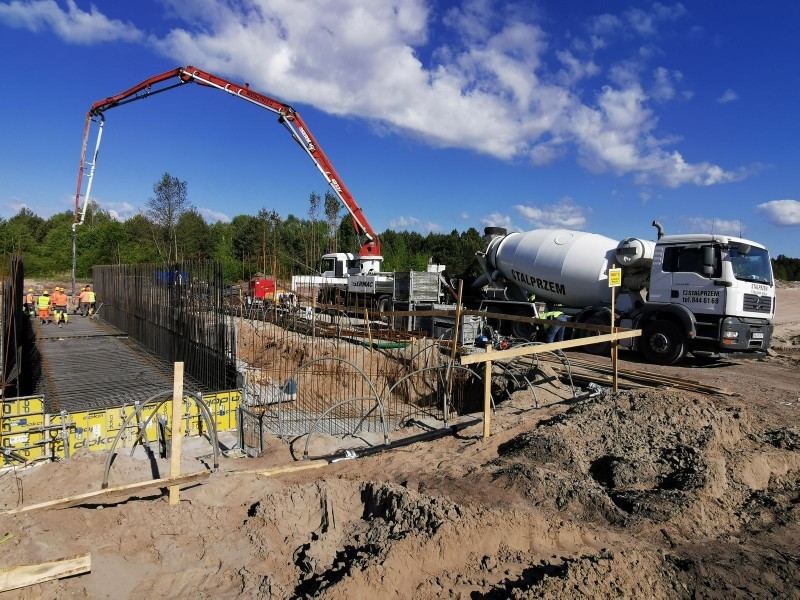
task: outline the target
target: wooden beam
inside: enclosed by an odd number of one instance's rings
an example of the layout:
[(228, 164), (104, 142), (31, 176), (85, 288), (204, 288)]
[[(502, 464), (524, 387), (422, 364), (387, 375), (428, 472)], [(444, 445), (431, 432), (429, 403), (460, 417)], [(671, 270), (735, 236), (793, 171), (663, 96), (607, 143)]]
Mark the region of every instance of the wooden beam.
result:
[[(487, 359), (485, 363), (484, 384), (484, 413), (483, 434), (483, 438), (487, 438), (490, 436), (491, 428), (491, 395), (492, 373), (492, 361)], [(487, 355), (491, 353), (493, 349), (491, 345), (486, 346), (486, 353)]]
[(268, 477), (279, 474), (319, 468), (332, 464), (328, 460), (322, 459), (307, 461), (300, 461), (280, 466), (263, 469), (258, 469), (232, 472), (238, 475), (249, 474)]
[(86, 573), (91, 571), (91, 553), (87, 553), (75, 557), (31, 565), (17, 566), (0, 572), (0, 592), (27, 587), (52, 580)]
[[(174, 362), (174, 374), (172, 408), (172, 421), (170, 447), (170, 478), (180, 476), (181, 449), (182, 441), (183, 403), (183, 384), (184, 362)], [(174, 485), (169, 487), (169, 504), (174, 505), (178, 504), (180, 499), (180, 493), (179, 486)]]
[[(521, 322), (563, 326), (572, 329), (610, 333), (612, 328), (608, 325), (597, 325), (586, 323), (578, 323), (567, 321), (562, 321), (552, 320), (501, 313), (494, 313), (485, 311), (473, 310), (461, 310), (461, 316), (478, 316), (490, 319)], [(384, 313), (387, 316), (445, 316), (456, 317), (456, 310), (446, 310), (393, 311), (388, 311)]]
[(89, 500), (107, 498), (117, 494), (131, 492), (149, 488), (161, 488), (173, 485), (182, 485), (195, 482), (208, 477), (210, 474), (207, 470), (195, 473), (183, 475), (173, 478), (156, 479), (99, 490), (27, 506), (17, 508), (0, 513), (10, 515), (50, 508), (65, 508)]
[(478, 353), (460, 356), (460, 365), (476, 364), (489, 360), (496, 361), (558, 350), (568, 348), (574, 348), (609, 341), (640, 336), (642, 330), (624, 330), (611, 334), (607, 334), (557, 342), (522, 346), (493, 352), (490, 359), (485, 353)]

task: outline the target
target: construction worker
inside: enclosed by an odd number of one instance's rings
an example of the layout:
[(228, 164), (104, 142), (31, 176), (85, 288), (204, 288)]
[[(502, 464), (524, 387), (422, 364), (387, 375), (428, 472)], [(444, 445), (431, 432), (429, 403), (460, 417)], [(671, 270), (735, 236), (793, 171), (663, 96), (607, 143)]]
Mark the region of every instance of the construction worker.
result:
[(24, 313), (33, 317), (35, 314), (34, 310), (35, 304), (35, 297), (33, 288), (29, 288), (24, 298)]
[(52, 323), (50, 310), (52, 305), (52, 301), (47, 290), (44, 290), (42, 294), (37, 301), (37, 305), (39, 316), (41, 320), (41, 324)]
[(90, 317), (93, 314), (95, 309), (95, 300), (96, 300), (94, 291), (91, 290), (91, 286), (87, 285), (85, 289), (86, 289), (86, 298), (87, 312)]
[(88, 286), (84, 286), (81, 290), (78, 297), (78, 311), (82, 316), (86, 316), (85, 311), (86, 313), (88, 301)]
[(67, 306), (68, 302), (68, 298), (64, 291), (64, 288), (60, 287), (56, 287), (55, 293), (53, 294), (52, 298), (54, 309), (55, 322), (61, 327), (68, 322), (68, 311)]
[[(546, 335), (546, 343), (552, 343), (556, 341), (563, 341), (565, 327), (561, 325), (553, 325), (543, 324), (544, 331)], [(540, 314), (540, 318), (545, 319), (559, 321), (568, 321), (568, 317), (562, 311), (554, 310), (553, 310)]]

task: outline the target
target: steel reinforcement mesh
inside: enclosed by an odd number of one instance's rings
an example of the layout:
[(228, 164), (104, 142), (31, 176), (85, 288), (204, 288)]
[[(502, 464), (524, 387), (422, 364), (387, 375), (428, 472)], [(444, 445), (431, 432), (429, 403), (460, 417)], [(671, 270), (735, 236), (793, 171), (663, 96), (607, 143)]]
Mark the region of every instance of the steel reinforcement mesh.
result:
[(23, 311), (24, 281), (24, 265), (21, 255), (12, 254), (8, 263), (3, 260), (3, 265), (10, 265), (10, 270), (2, 273), (2, 301), (0, 305), (2, 328), (0, 332), (0, 359), (2, 366), (2, 399), (31, 394), (41, 374), (40, 360), (30, 319)]
[(96, 266), (92, 269), (98, 316), (170, 363), (183, 361), (186, 374), (211, 390), (236, 388), (236, 360), (235, 333), (223, 308), (223, 275), (221, 263), (212, 261), (162, 264), (114, 265)]
[(447, 421), (449, 414), (470, 412), (482, 403), (482, 385), (479, 374), (452, 364), (450, 346), (415, 331), (389, 313), (378, 314), (368, 305), (320, 305), (318, 289), (309, 287), (291, 292), (279, 292), (259, 302), (248, 301), (246, 297), (229, 297), (228, 312), (236, 317), (237, 355), (243, 366), (240, 383), (243, 393), (244, 418), (252, 421), (241, 425), (258, 437), (262, 431), (282, 436), (298, 436), (313, 432), (337, 436), (396, 429), (412, 420), (428, 417)]

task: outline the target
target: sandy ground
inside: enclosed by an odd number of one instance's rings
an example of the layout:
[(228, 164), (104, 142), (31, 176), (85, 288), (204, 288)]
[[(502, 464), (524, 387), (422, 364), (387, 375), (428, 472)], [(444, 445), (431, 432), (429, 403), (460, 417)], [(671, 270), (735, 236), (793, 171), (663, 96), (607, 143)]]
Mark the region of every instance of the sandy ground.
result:
[[(537, 389), (538, 409), (529, 391), (508, 392), (500, 399), (489, 439), (482, 439), (478, 415), (464, 416), (459, 432), (315, 469), (266, 478), (236, 471), (286, 464), (302, 452), (303, 440), (273, 443), (265, 455), (256, 459), (224, 457), (218, 474), (182, 492), (179, 506), (170, 506), (152, 490), (129, 500), (92, 502), (68, 509), (0, 516), (1, 568), (36, 563), (92, 552), (92, 573), (2, 594), (0, 598), (444, 598), (581, 598), (590, 597), (691, 598), (800, 597), (800, 414), (800, 287), (779, 289), (775, 355), (762, 360), (701, 363), (689, 359), (677, 367), (646, 368), (732, 390), (738, 396), (704, 395), (667, 389), (642, 390), (575, 400), (565, 385), (544, 381)], [(0, 504), (8, 509), (100, 488), (106, 455), (86, 453), (67, 461), (0, 475)], [(111, 473), (111, 486), (153, 477), (152, 462), (119, 454)], [(204, 440), (186, 440), (182, 472), (207, 469), (211, 450)], [(393, 440), (429, 431), (431, 423), (393, 433)], [(315, 456), (331, 451), (333, 440), (317, 439), (311, 447)], [(346, 440), (349, 446), (362, 451), (377, 439)], [(622, 355), (624, 367), (643, 368), (634, 356)], [(165, 461), (155, 462), (162, 477), (167, 471)]]

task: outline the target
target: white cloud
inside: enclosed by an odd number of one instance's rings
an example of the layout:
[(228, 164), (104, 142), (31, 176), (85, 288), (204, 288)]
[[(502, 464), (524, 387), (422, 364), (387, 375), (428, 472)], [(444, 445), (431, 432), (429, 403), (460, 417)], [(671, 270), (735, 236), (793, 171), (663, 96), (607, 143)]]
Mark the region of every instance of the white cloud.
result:
[(390, 220), (389, 224), (390, 228), (405, 230), (414, 230), (426, 233), (434, 233), (439, 232), (442, 230), (441, 226), (431, 222), (424, 222), (417, 218), (412, 216), (402, 216), (395, 219)]
[[(683, 76), (680, 71), (671, 71), (663, 67), (658, 67), (653, 74), (653, 82), (650, 91), (650, 97), (660, 102), (665, 102), (673, 99), (676, 95), (676, 84), (682, 80)], [(685, 99), (687, 92), (682, 92), (682, 95)]]
[(733, 102), (739, 99), (738, 95), (735, 91), (731, 89), (727, 89), (717, 100), (718, 103), (723, 104)]
[(465, 211), (461, 213), (460, 216), (461, 219), (466, 221), (470, 219), (470, 214), (467, 212)]
[(118, 221), (124, 221), (136, 215), (139, 211), (132, 205), (127, 202), (101, 202), (103, 203), (98, 203), (101, 208), (109, 213), (112, 218)]
[[(633, 176), (636, 182), (674, 187), (686, 184), (711, 185), (742, 177), (709, 162), (687, 163), (682, 153), (668, 148), (675, 140), (654, 135), (659, 121), (647, 102), (673, 98), (678, 71), (658, 71), (650, 97), (643, 91), (641, 54), (609, 67), (609, 85), (596, 84), (600, 92), (587, 102), (579, 85), (588, 77), (595, 78), (602, 72), (591, 53), (609, 42), (622, 30), (627, 35), (655, 36), (660, 25), (678, 19), (686, 12), (681, 4), (668, 6), (656, 3), (645, 9), (630, 9), (620, 17), (604, 14), (587, 21), (588, 40), (569, 40), (570, 49), (559, 47), (540, 24), (546, 23), (528, 3), (493, 0), (468, 0), (440, 14), (428, 0), (399, 0), (367, 3), (362, 0), (243, 0), (235, 2), (224, 0), (164, 0), (179, 24), (160, 40), (150, 35), (146, 43), (171, 59), (198, 66), (236, 81), (249, 81), (254, 88), (291, 103), (304, 103), (336, 115), (353, 116), (370, 121), (380, 130), (416, 137), (433, 146), (468, 149), (504, 160), (524, 159), (535, 165), (545, 165), (573, 154), (591, 171)], [(12, 25), (34, 29), (50, 26), (66, 40), (79, 44), (113, 39), (143, 40), (143, 34), (133, 26), (105, 17), (94, 8), (84, 13), (70, 0), (62, 11), (53, 0), (37, 0), (28, 4), (16, 1), (1, 6), (0, 18)]]
[(18, 202), (10, 201), (12, 202), (7, 202), (2, 205), (9, 210), (12, 214), (9, 216), (13, 216), (19, 213), (19, 211), (23, 209), (30, 208), (26, 203), (22, 202)]
[(791, 199), (782, 199), (780, 200), (775, 200), (760, 204), (756, 206), (756, 211), (765, 214), (770, 222), (776, 225), (783, 226), (795, 226), (800, 225), (800, 201)]
[(584, 214), (584, 208), (576, 204), (569, 198), (564, 198), (556, 204), (539, 206), (525, 205), (514, 205), (514, 210), (530, 224), (538, 228), (559, 228), (580, 229), (586, 226), (586, 218)]
[(224, 213), (220, 212), (207, 208), (197, 208), (199, 214), (205, 218), (205, 220), (211, 223), (219, 222), (226, 223), (231, 223), (231, 218)]
[(738, 236), (746, 230), (746, 225), (737, 219), (726, 219), (702, 217), (686, 217), (681, 219), (686, 229), (686, 233), (711, 233)]
[(674, 21), (684, 15), (686, 11), (681, 3), (671, 6), (666, 6), (656, 2), (651, 6), (649, 11), (637, 8), (633, 8), (625, 11), (624, 16), (633, 30), (637, 33), (643, 36), (653, 36), (657, 31), (657, 25), (661, 22), (670, 21)]
[(508, 232), (521, 231), (523, 230), (514, 224), (512, 218), (508, 215), (497, 212), (494, 212), (489, 215), (482, 216), (480, 219), (481, 224), (485, 227), (504, 227)]
[(89, 12), (82, 11), (73, 0), (67, 0), (65, 11), (53, 0), (35, 0), (31, 2), (23, 2), (19, 0), (14, 0), (8, 4), (0, 4), (0, 21), (14, 27), (24, 28), (36, 32), (48, 28), (65, 41), (70, 43), (91, 45), (95, 43), (119, 40), (129, 42), (144, 40), (144, 34), (132, 24), (108, 18), (98, 11), (95, 6), (91, 6)]

